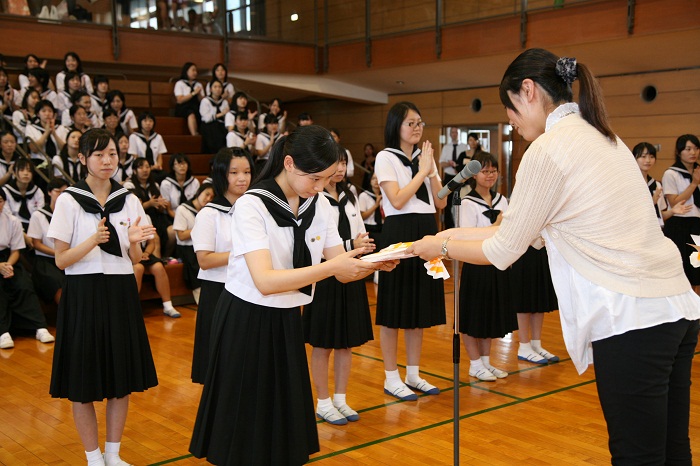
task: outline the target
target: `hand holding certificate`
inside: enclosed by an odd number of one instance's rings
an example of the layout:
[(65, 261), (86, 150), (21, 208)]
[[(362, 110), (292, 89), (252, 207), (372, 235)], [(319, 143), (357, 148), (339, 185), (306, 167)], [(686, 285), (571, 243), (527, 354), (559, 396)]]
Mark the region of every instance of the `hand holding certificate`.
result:
[[(406, 251), (412, 246), (413, 242), (402, 242), (393, 244), (375, 253), (360, 257), (362, 261), (375, 262), (390, 260), (396, 260), (408, 258), (418, 257), (414, 254)], [(440, 278), (445, 279), (449, 278), (449, 274), (440, 257), (437, 257), (425, 263), (425, 267), (429, 275), (436, 279)]]

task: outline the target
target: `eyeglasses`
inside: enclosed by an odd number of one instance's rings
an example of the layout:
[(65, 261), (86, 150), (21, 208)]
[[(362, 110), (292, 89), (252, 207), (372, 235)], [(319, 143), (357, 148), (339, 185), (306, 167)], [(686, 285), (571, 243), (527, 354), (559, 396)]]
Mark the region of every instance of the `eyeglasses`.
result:
[(412, 129), (418, 127), (422, 128), (425, 127), (426, 123), (421, 120), (416, 121), (418, 122), (412, 121), (402, 123), (403, 126), (407, 126)]
[(480, 173), (486, 176), (495, 175), (499, 174), (498, 170), (494, 170), (496, 169), (492, 170), (481, 170)]

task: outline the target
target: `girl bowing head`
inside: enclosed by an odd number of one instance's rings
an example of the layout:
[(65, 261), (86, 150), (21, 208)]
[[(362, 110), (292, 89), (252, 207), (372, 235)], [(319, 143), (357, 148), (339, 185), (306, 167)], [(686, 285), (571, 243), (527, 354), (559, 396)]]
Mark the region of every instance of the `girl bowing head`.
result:
[(269, 162), (251, 189), (235, 202), (232, 226), (232, 251), (228, 265), (226, 283), (213, 315), (209, 364), (190, 449), (195, 456), (216, 464), (254, 464), (299, 465), (308, 461), (309, 455), (319, 450), (318, 438), (299, 307), (312, 301), (315, 282), (334, 276), (343, 283), (364, 278), (378, 268), (389, 270), (395, 266), (394, 262), (371, 264), (354, 258), (365, 249), (344, 250), (328, 200), (319, 194), (337, 171), (338, 147), (327, 130), (317, 126), (299, 129), (275, 145)]

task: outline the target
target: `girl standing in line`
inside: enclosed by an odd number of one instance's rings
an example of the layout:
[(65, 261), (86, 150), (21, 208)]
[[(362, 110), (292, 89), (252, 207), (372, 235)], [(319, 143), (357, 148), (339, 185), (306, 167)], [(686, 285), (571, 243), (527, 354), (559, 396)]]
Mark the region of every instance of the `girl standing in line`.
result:
[(181, 204), (177, 207), (174, 218), (173, 227), (176, 234), (176, 249), (177, 257), (181, 258), (183, 262), (183, 272), (184, 280), (188, 288), (192, 290), (193, 296), (198, 305), (201, 289), (201, 283), (198, 277), (200, 267), (193, 246), (191, 235), (192, 228), (194, 227), (196, 215), (205, 205), (213, 199), (214, 195), (214, 190), (212, 184), (203, 184), (198, 190), (192, 200)]
[[(409, 102), (399, 102), (389, 110), (385, 128), (385, 148), (377, 156), (374, 169), (382, 191), (382, 208), (386, 216), (383, 227), (381, 249), (392, 244), (420, 239), (425, 235), (438, 233), (434, 214), (437, 209), (446, 207), (446, 200), (437, 199), (437, 193), (442, 187), (433, 155), (433, 149), (430, 141), (424, 141), (420, 150), (418, 146), (423, 134), (424, 123), (416, 106)], [(434, 279), (426, 273), (423, 261), (418, 258), (403, 259), (392, 274), (380, 273), (377, 300), (376, 324), (380, 326), (380, 338), (386, 378), (384, 385), (384, 392), (401, 400), (417, 400), (417, 396), (410, 388), (432, 395), (438, 395), (440, 390), (420, 377), (419, 368), (424, 328), (446, 323), (443, 281)], [(406, 346), (407, 368), (405, 383), (400, 378), (397, 363), (398, 329), (404, 329)]]
[[(469, 375), (483, 381), (494, 381), (508, 376), (507, 372), (490, 364), (490, 354), (492, 339), (503, 337), (517, 328), (517, 320), (510, 301), (510, 280), (509, 271), (501, 271), (490, 265), (474, 265), (466, 263), (462, 267), (460, 287), (460, 315), (459, 330), (470, 361)], [(481, 152), (473, 160), (479, 161), (482, 167), (481, 171), (468, 181), (471, 188), (459, 207), (460, 211), (459, 222), (460, 227), (482, 228), (500, 224), (502, 217), (508, 206), (506, 198), (494, 190), (498, 175), (498, 162), (492, 154)]]
[(238, 148), (227, 148), (219, 151), (213, 160), (212, 171), (212, 181), (216, 197), (201, 209), (195, 219), (195, 224), (190, 235), (200, 268), (198, 276), (201, 281), (201, 292), (196, 321), (192, 370), (192, 382), (204, 384), (209, 359), (209, 349), (212, 319), (217, 302), (224, 289), (226, 278), (226, 268), (232, 248), (231, 232), (232, 208), (236, 201), (248, 190), (252, 178), (253, 164), (252, 159), (248, 151)]
[(673, 216), (666, 221), (664, 234), (675, 243), (681, 254), (685, 274), (696, 292), (700, 292), (700, 268), (694, 268), (690, 263), (689, 256), (695, 250), (686, 243), (694, 243), (690, 235), (696, 235), (700, 234), (700, 175), (700, 166), (697, 161), (700, 154), (700, 141), (697, 136), (690, 134), (679, 136), (676, 142), (675, 151), (675, 163), (664, 174), (662, 180), (666, 199), (669, 205), (674, 206), (679, 203), (690, 206), (690, 210), (684, 214)]
[[(214, 464), (257, 464), (298, 465), (308, 462), (309, 455), (319, 450), (318, 438), (299, 307), (312, 302), (314, 282), (333, 276), (344, 282), (361, 279), (380, 267), (388, 271), (396, 262), (371, 264), (354, 258), (362, 249), (345, 252), (333, 219), (332, 208), (326, 198), (319, 195), (337, 169), (338, 147), (326, 129), (311, 125), (281, 139), (274, 147), (271, 159), (252, 188), (236, 202), (232, 227), (233, 250), (229, 261), (225, 289), (218, 302), (212, 324), (211, 356), (190, 448), (195, 457), (204, 458)], [(328, 259), (321, 264), (321, 255)]]
[[(105, 130), (93, 129), (84, 134), (80, 141), (80, 157), (88, 172), (87, 178), (69, 189), (58, 199), (47, 236), (54, 239), (57, 266), (66, 271), (66, 282), (58, 309), (56, 345), (51, 380), (50, 393), (53, 398), (68, 398), (72, 403), (74, 420), (90, 466), (125, 466), (119, 455), (121, 439), (127, 415), (130, 393), (143, 391), (158, 384), (133, 272), (133, 265), (142, 258), (140, 243), (155, 234), (155, 227), (140, 224), (146, 215), (138, 199), (110, 178), (117, 167), (118, 157), (114, 141)], [(107, 430), (104, 458), (98, 444), (98, 430), (94, 402), (107, 398)]]
[(642, 142), (633, 147), (632, 152), (640, 168), (644, 180), (647, 182), (660, 226), (663, 228), (666, 221), (674, 215), (681, 215), (687, 213), (692, 209), (692, 205), (686, 205), (685, 203), (679, 202), (669, 208), (663, 193), (663, 189), (661, 184), (648, 174), (655, 164), (656, 160), (656, 148), (651, 144), (647, 142)]
[[(313, 302), (304, 307), (302, 318), (305, 340), (313, 347), (311, 359), (311, 369), (317, 396), (316, 416), (333, 425), (344, 425), (351, 421), (359, 420), (359, 414), (347, 405), (346, 398), (347, 388), (351, 366), (352, 348), (360, 346), (373, 338), (372, 323), (364, 280), (342, 283), (332, 276), (317, 283)], [(371, 252), (376, 247), (365, 231), (357, 200), (348, 187), (346, 181), (347, 153), (340, 147), (338, 168), (323, 193), (333, 207), (333, 218), (337, 220), (337, 227), (346, 250), (361, 248)], [(328, 373), (330, 353), (334, 352), (334, 364), (335, 390), (332, 401), (330, 397)]]

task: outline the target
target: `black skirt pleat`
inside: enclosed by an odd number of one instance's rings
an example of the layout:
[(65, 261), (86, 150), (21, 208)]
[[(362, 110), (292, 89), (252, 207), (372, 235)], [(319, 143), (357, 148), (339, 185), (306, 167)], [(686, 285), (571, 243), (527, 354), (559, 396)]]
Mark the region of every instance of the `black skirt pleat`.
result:
[(140, 392), (157, 385), (157, 377), (144, 322), (134, 274), (119, 275), (89, 274), (85, 275), (67, 275), (58, 309), (56, 335), (50, 392), (53, 398), (67, 398), (72, 401), (83, 403), (123, 397), (133, 392)]
[(55, 259), (51, 257), (36, 255), (32, 271), (32, 280), (38, 296), (45, 302), (53, 302), (55, 295), (63, 286), (65, 282), (65, 274), (55, 264)]
[(208, 365), (211, 339), (211, 329), (214, 312), (218, 301), (224, 289), (224, 283), (217, 282), (206, 280), (201, 280), (201, 291), (196, 320), (192, 368), (191, 378), (193, 382), (203, 384), (205, 380)]
[(700, 218), (696, 217), (686, 217), (672, 216), (665, 222), (664, 229), (664, 234), (676, 244), (681, 254), (685, 274), (692, 286), (700, 285), (700, 268), (694, 268), (690, 262), (690, 254), (696, 251), (693, 247), (688, 245), (694, 243), (690, 235), (700, 235)]
[(517, 317), (510, 300), (510, 274), (508, 270), (502, 271), (491, 265), (476, 265), (464, 263), (461, 270), (460, 288), (459, 331), (475, 338), (500, 338), (518, 328)]
[(304, 306), (302, 321), (305, 341), (314, 347), (320, 348), (341, 349), (357, 347), (373, 339), (373, 332), (370, 312), (364, 279), (344, 284), (331, 277), (316, 284), (313, 302), (308, 305)]
[[(392, 272), (380, 272), (377, 297), (376, 324), (391, 328), (411, 329), (416, 328), (426, 328), (446, 323), (444, 288), (444, 281), (429, 276), (424, 265), (425, 261), (417, 257), (402, 260)], [(433, 235), (437, 233), (437, 226), (433, 214), (407, 214), (386, 217), (382, 230), (380, 249), (399, 242), (408, 242), (420, 239), (426, 235)]]
[(199, 266), (195, 251), (192, 245), (177, 245), (176, 248), (178, 257), (182, 259), (183, 267), (183, 279), (186, 285), (190, 289), (195, 289), (201, 287), (201, 281), (198, 277), (199, 271)]
[(218, 465), (299, 465), (307, 462), (310, 454), (319, 451), (318, 436), (315, 419), (315, 408), (312, 394), (299, 308), (280, 309), (251, 304), (240, 299), (225, 290), (218, 302), (212, 324), (212, 351), (189, 450), (194, 456)]
[(552, 281), (546, 249), (542, 248), (538, 250), (530, 246), (525, 254), (512, 265), (510, 279), (512, 287), (511, 298), (513, 309), (518, 313), (542, 313), (551, 312), (558, 309), (558, 302)]

